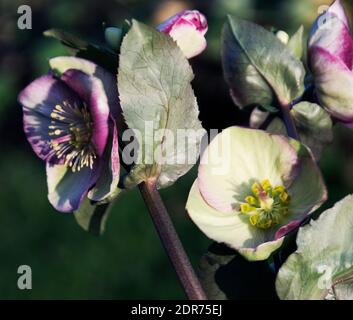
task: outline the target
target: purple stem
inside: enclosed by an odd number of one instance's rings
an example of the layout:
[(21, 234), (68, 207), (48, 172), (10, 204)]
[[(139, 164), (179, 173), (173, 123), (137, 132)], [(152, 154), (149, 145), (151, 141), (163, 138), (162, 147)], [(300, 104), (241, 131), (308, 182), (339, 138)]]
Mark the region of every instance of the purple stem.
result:
[(286, 104), (288, 105), (283, 105), (281, 106), (281, 110), (283, 118), (286, 128), (288, 136), (299, 141), (300, 139), (295, 125), (294, 120), (290, 113), (290, 105)]
[(139, 185), (140, 192), (147, 206), (162, 243), (182, 285), (183, 288), (189, 300), (207, 300), (207, 297), (192, 266), (174, 227), (170, 217), (158, 191), (157, 190), (155, 181), (150, 182), (144, 182)]

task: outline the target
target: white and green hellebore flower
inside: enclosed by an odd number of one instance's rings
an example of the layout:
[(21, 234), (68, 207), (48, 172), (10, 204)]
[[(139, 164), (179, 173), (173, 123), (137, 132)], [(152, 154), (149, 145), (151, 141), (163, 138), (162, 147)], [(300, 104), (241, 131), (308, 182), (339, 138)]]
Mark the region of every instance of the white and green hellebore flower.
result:
[(186, 208), (191, 218), (200, 229), (210, 238), (218, 242), (223, 243), (238, 251), (242, 255), (249, 260), (265, 260), (282, 245), (285, 235), (297, 227), (308, 215), (319, 207), (327, 199), (327, 191), (319, 169), (307, 148), (297, 141), (283, 136), (270, 134), (264, 131), (231, 126), (215, 137), (205, 151), (202, 157), (197, 179), (194, 183), (190, 192)]

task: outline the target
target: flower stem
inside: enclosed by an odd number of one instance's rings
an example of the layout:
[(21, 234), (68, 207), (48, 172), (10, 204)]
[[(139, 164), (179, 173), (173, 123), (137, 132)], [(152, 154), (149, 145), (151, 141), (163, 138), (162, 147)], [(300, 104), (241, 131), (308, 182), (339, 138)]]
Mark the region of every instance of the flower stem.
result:
[(290, 105), (282, 105), (281, 108), (281, 110), (283, 118), (286, 128), (288, 136), (299, 141), (300, 139), (295, 125), (294, 120), (291, 114), (290, 113)]
[(139, 189), (147, 207), (148, 207), (151, 217), (158, 232), (160, 238), (169, 257), (169, 258), (173, 265), (179, 279), (189, 300), (207, 300), (206, 295), (186, 254), (182, 244), (177, 234), (170, 217), (166, 209), (159, 193), (157, 190), (155, 181), (150, 182), (144, 182), (139, 185)]

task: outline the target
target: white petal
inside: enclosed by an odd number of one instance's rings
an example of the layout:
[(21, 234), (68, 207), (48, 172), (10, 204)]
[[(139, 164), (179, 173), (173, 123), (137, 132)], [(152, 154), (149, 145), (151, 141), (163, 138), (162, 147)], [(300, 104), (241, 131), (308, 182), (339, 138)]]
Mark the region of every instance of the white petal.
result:
[(237, 212), (222, 213), (214, 209), (207, 204), (202, 197), (195, 181), (190, 192), (186, 208), (191, 218), (200, 229), (204, 233), (210, 238), (218, 242), (226, 244), (232, 248), (238, 250), (243, 256), (249, 260), (262, 260), (267, 259), (272, 252), (281, 246), (283, 238), (273, 241), (273, 232), (266, 230), (261, 230), (254, 227), (249, 224), (246, 217), (242, 218)]
[(170, 35), (177, 43), (180, 48), (183, 52), (186, 58), (191, 58), (199, 54), (206, 48), (207, 44), (205, 37), (197, 30), (192, 26), (186, 24), (184, 25), (176, 26), (171, 30)]
[(296, 151), (289, 143), (287, 139), (281, 136), (271, 135), (261, 130), (247, 129), (239, 127), (230, 127), (225, 130), (214, 139), (209, 145), (201, 159), (198, 177), (198, 186), (203, 197), (208, 204), (214, 208), (222, 212), (231, 212), (238, 209), (239, 202), (243, 202), (246, 196), (250, 194), (252, 183), (259, 182), (268, 179), (273, 186), (283, 185), (287, 187), (289, 186), (296, 171), (296, 167), (298, 160)]

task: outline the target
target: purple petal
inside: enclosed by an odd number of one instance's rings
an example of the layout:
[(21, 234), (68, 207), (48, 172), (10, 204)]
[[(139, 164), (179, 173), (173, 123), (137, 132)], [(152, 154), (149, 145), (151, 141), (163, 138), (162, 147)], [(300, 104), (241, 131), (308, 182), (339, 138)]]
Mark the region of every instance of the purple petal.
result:
[(95, 77), (86, 74), (78, 70), (70, 69), (63, 74), (61, 78), (66, 84), (74, 90), (87, 105), (90, 111), (93, 123), (92, 136), (92, 141), (95, 147), (98, 156), (102, 156), (107, 142), (109, 131), (109, 126), (108, 124), (110, 111), (107, 98), (102, 81)]
[(121, 111), (118, 94), (116, 76), (111, 73), (107, 71), (103, 68), (88, 60), (71, 56), (61, 56), (50, 59), (49, 63), (52, 69), (56, 70), (61, 74), (65, 73), (67, 70), (72, 69), (78, 70), (97, 78), (101, 80), (103, 84), (106, 96), (107, 96), (110, 109), (110, 112), (113, 116), (116, 119)]
[(86, 167), (82, 168), (80, 171), (74, 172), (71, 169), (64, 165), (55, 165), (47, 163), (46, 169), (47, 173), (48, 195), (49, 202), (51, 203), (56, 210), (63, 212), (72, 212), (78, 209), (80, 204), (83, 200), (88, 191), (96, 181), (100, 171), (100, 167), (97, 163), (93, 169)]
[(61, 104), (65, 100), (66, 100), (73, 104), (75, 103), (79, 103), (79, 98), (72, 90), (61, 81), (56, 79), (51, 75), (45, 75), (35, 80), (22, 90), (18, 97), (18, 100), (23, 107), (23, 111), (24, 131), (35, 153), (42, 159), (48, 161), (52, 161), (54, 158), (50, 142), (51, 139), (48, 134), (48, 128), (50, 124), (50, 115), (57, 104)]
[(111, 142), (110, 140), (111, 146), (107, 147), (105, 153), (102, 159), (103, 162), (102, 167), (102, 171), (94, 187), (88, 194), (88, 198), (94, 201), (100, 201), (104, 199), (113, 193), (116, 189), (119, 182), (120, 174), (119, 150), (118, 141), (118, 136), (115, 121), (111, 118), (112, 125)]

